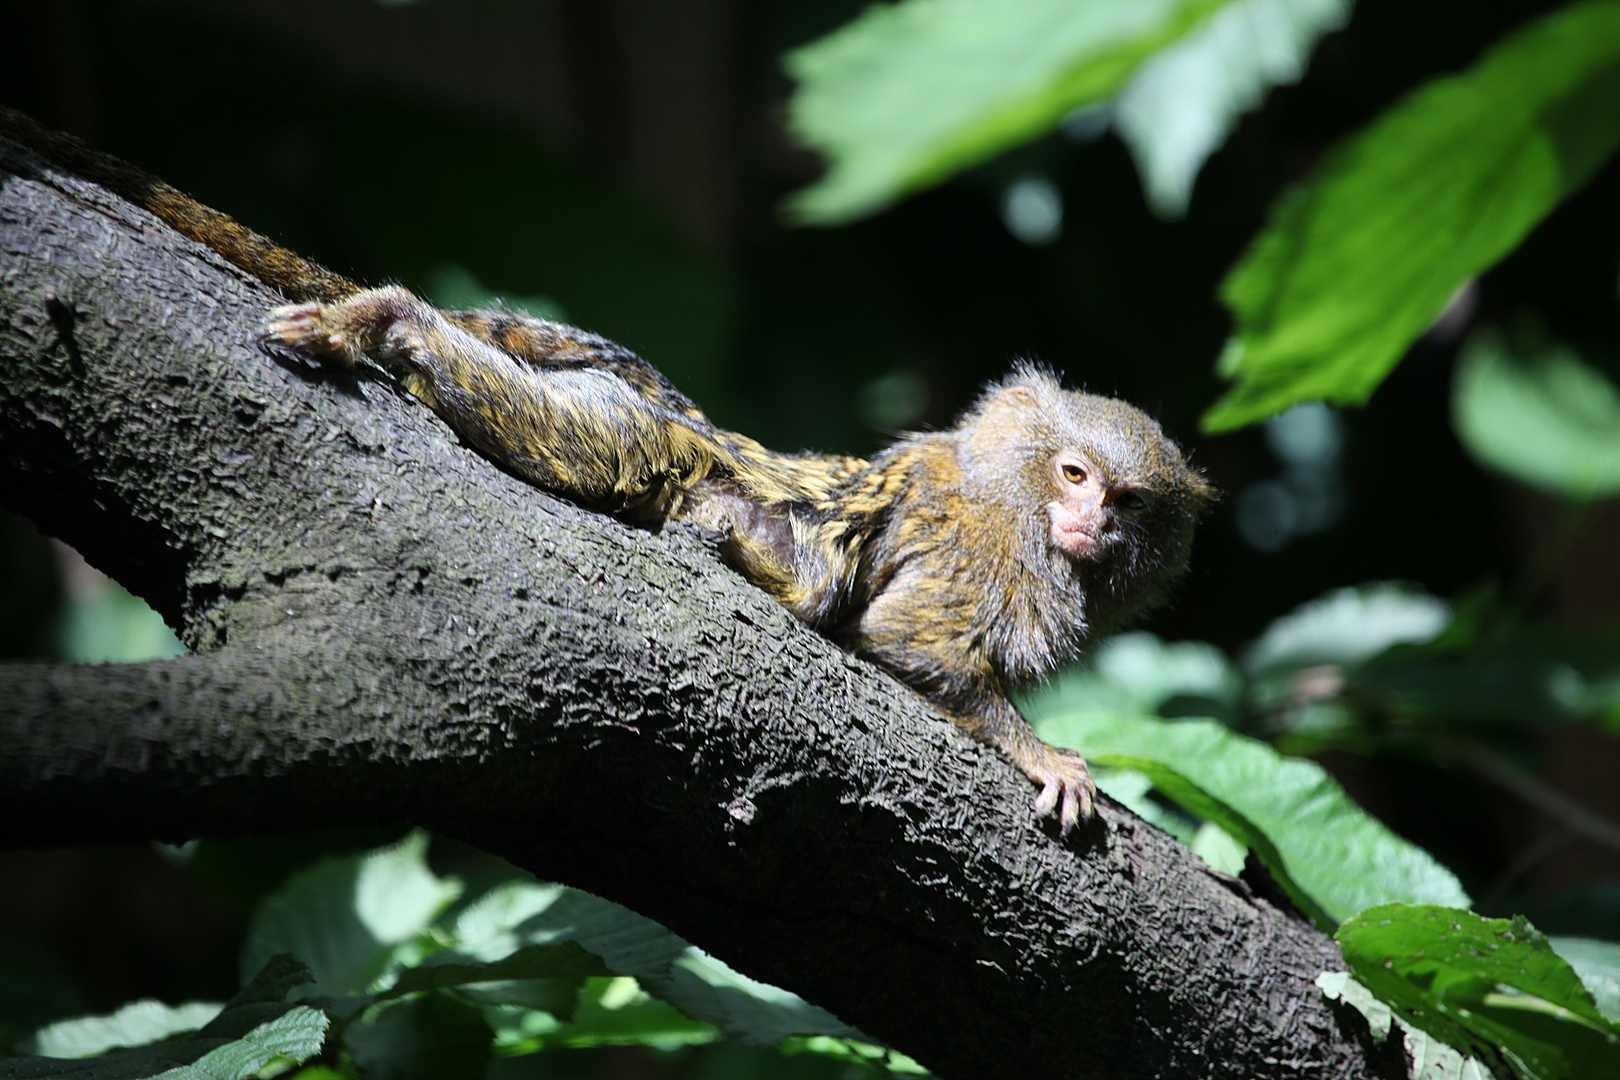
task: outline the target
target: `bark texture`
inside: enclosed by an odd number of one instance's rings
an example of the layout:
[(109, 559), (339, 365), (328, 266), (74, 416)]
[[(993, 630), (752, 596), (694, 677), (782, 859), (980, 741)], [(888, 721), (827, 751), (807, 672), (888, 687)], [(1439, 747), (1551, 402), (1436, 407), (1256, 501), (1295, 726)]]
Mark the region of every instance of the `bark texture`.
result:
[(0, 841), (14, 846), (222, 835), (408, 819), (638, 909), (752, 975), (792, 989), (949, 1077), (1360, 1077), (1374, 1075), (1354, 1031), (1312, 985), (1318, 972), (1344, 968), (1333, 942), (1218, 876), (1173, 841), (1104, 798), (1099, 824), (1064, 841), (1029, 818), (1033, 788), (995, 751), (970, 742), (895, 681), (808, 631), (720, 564), (709, 538), (685, 526), (641, 532), (524, 486), (463, 447), (430, 413), (375, 376), (337, 377), (278, 364), (250, 344), (274, 294), (140, 211), (0, 140), (0, 498), (153, 603), (194, 652), (168, 662), (94, 667), (0, 664)]

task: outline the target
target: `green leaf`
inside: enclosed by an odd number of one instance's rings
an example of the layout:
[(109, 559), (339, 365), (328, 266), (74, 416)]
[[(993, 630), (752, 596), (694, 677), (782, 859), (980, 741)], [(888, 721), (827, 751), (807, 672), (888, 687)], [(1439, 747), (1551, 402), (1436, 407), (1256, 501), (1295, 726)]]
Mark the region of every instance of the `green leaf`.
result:
[(141, 599), (109, 579), (104, 579), (87, 590), (70, 595), (59, 631), (61, 659), (78, 663), (131, 663), (180, 655), (186, 651), (160, 615)]
[(1557, 953), (1568, 961), (1592, 996), (1599, 1011), (1610, 1021), (1620, 1021), (1620, 944), (1590, 938), (1574, 937), (1551, 937), (1549, 941)]
[(389, 1000), (406, 994), (485, 983), (521, 980), (605, 976), (609, 973), (602, 960), (573, 941), (564, 941), (553, 944), (524, 946), (502, 959), (488, 963), (459, 963), (455, 951), (436, 952), (420, 965), (403, 970), (393, 985), (376, 996), (377, 1001)]
[(1368, 1023), (1374, 1042), (1381, 1043), (1389, 1034), (1392, 1029), (1394, 1018), (1389, 1006), (1375, 997), (1371, 991), (1351, 977), (1348, 972), (1324, 972), (1315, 979), (1315, 983), (1329, 1000), (1342, 1001), (1360, 1011)]
[(928, 1070), (906, 1055), (885, 1047), (852, 1039), (835, 1038), (827, 1036), (811, 1036), (784, 1040), (779, 1048), (782, 1055), (815, 1054), (881, 1071), (880, 1075), (906, 1075), (929, 1076)]
[(790, 1036), (822, 1035), (840, 1038), (859, 1038), (860, 1033), (820, 1007), (814, 1006), (791, 992), (751, 979), (692, 946), (672, 966), (668, 979), (655, 981), (649, 989), (681, 1010), (682, 1014), (712, 1023), (728, 1036), (745, 1043), (773, 1045)]
[[(1320, 928), (1329, 930), (1337, 921), (1290, 871), (1288, 862), (1266, 831), (1229, 803), (1213, 795), (1162, 761), (1129, 754), (1087, 751), (1087, 756), (1101, 764), (1136, 769), (1148, 776), (1160, 792), (1191, 813), (1215, 824), (1235, 842), (1254, 852), (1297, 908)], [(1194, 851), (1208, 862), (1203, 852)], [(1193, 841), (1200, 837), (1196, 832)]]
[(140, 1046), (166, 1039), (174, 1035), (197, 1030), (216, 1017), (224, 1006), (218, 1002), (192, 1002), (177, 1006), (171, 1006), (150, 999), (133, 1002), (108, 1015), (84, 1017), (57, 1022), (39, 1030), (33, 1038), (33, 1053), (51, 1058), (89, 1058), (116, 1048)]
[(1405, 1036), (1407, 1053), (1412, 1062), (1412, 1080), (1495, 1080), (1495, 1073), (1472, 1056), (1466, 1056), (1447, 1044), (1408, 1024), (1403, 1020), (1397, 1020)]
[(487, 1007), (483, 1013), (496, 1032), (496, 1044), (505, 1055), (526, 1053), (549, 1047), (581, 1047), (630, 1044), (666, 1048), (713, 1042), (721, 1037), (714, 1025), (682, 1015), (675, 1007), (648, 994), (633, 977), (589, 978), (581, 992), (571, 1021), (525, 1009)]
[(1394, 1029), (1404, 1041), (1411, 1068), (1411, 1080), (1492, 1080), (1492, 1073), (1472, 1057), (1466, 1058), (1454, 1048), (1429, 1036), (1393, 1014), (1389, 1006), (1375, 997), (1372, 992), (1345, 972), (1325, 972), (1314, 981), (1329, 1000), (1340, 1001), (1358, 1010), (1366, 1019), (1375, 1043), (1382, 1043)]
[(397, 844), (360, 856), (326, 860), (290, 878), (286, 885), (264, 901), (252, 919), (241, 959), (243, 971), (256, 969), (270, 954), (289, 952), (308, 963), (317, 983), (314, 993), (329, 995), (355, 994), (369, 989), (395, 958), (395, 950), (417, 939), (460, 892), (459, 883), (438, 878), (425, 867), (427, 835), (417, 831)]
[(403, 1002), (394, 1003), (367, 1013), (363, 1021), (348, 1026), (344, 1041), (362, 1075), (369, 1080), (481, 1080), (491, 1058), (494, 1033), (477, 1007), (458, 1002), (442, 994), (434, 993)]
[(1461, 442), (1480, 465), (1555, 496), (1577, 501), (1620, 495), (1620, 388), (1563, 346), (1551, 345), (1528, 355), (1511, 350), (1499, 334), (1487, 331), (1473, 334), (1462, 351), (1455, 376), (1452, 401), (1453, 426)]
[(1193, 714), (1189, 703), (1199, 706), (1196, 714), (1203, 715), (1235, 708), (1241, 697), (1243, 686), (1240, 674), (1221, 650), (1205, 642), (1165, 642), (1150, 633), (1135, 632), (1110, 637), (1097, 648), (1087, 664), (1068, 671), (1041, 693), (1042, 708), (1050, 712), (1072, 707), (1088, 711), (1123, 713), (1154, 712), (1178, 705), (1178, 714)]
[(1452, 908), (1390, 904), (1366, 910), (1341, 926), (1336, 936), (1357, 979), (1417, 1027), (1482, 1061), (1506, 1063), (1520, 1078), (1578, 1078), (1620, 1075), (1620, 1033), (1604, 1018), (1571, 966), (1554, 952), (1547, 939), (1523, 919), (1493, 920)]
[[(570, 941), (598, 956), (613, 973), (634, 977), (645, 991), (677, 1007), (686, 1017), (716, 1025), (732, 1037), (746, 1041), (773, 1044), (788, 1035), (822, 1034), (842, 1037), (857, 1034), (851, 1028), (790, 992), (749, 979), (680, 939), (655, 922), (601, 898), (559, 886), (517, 882), (501, 887), (468, 907), (455, 922), (456, 948), (480, 956), (519, 946)], [(586, 1012), (575, 1023), (584, 1026)]]
[(291, 990), (314, 983), (314, 977), (309, 967), (294, 955), (287, 953), (279, 953), (269, 957), (253, 976), (228, 1004), (227, 1008), (252, 1003), (279, 1003), (285, 1000)]
[(831, 167), (824, 180), (790, 198), (788, 212), (801, 223), (834, 224), (869, 214), (903, 196), (1052, 128), (1069, 111), (1112, 95), (1143, 60), (1221, 6), (1218, 0), (1137, 0), (1133, 3), (1075, 3), (1071, 0), (1029, 0), (1011, 5), (994, 0), (904, 0), (892, 5), (874, 5), (841, 29), (787, 56), (785, 65), (800, 85), (790, 105), (789, 126), (802, 141), (826, 155)]
[[(158, 1075), (165, 1080), (233, 1080), (254, 1075), (275, 1059), (283, 1059), (295, 1065), (317, 1054), (321, 1050), (329, 1020), (321, 1011), (302, 1005), (276, 1005), (268, 1008), (283, 1011), (209, 1051), (188, 1064), (181, 1065)], [(225, 1033), (231, 1026), (231, 1009), (199, 1033), (203, 1037)]]
[(1245, 651), (1244, 666), (1252, 673), (1293, 670), (1326, 664), (1352, 669), (1397, 644), (1430, 641), (1445, 628), (1450, 618), (1450, 605), (1412, 586), (1380, 582), (1336, 590), (1305, 604), (1270, 624), (1259, 638)]
[[(76, 1080), (136, 1080), (155, 1076), (171, 1080), (234, 1080), (253, 1075), (273, 1061), (281, 1058), (296, 1065), (320, 1052), (329, 1020), (323, 1012), (306, 1006), (285, 1004), (280, 999), (289, 988), (310, 982), (310, 971), (292, 957), (277, 956), (235, 997), (224, 1005), (180, 1007), (185, 1019), (199, 1018), (205, 1010), (217, 1014), (198, 1030), (182, 1038), (89, 1058), (37, 1058), (0, 1062), (0, 1078), (72, 1077)], [(161, 1015), (149, 1009), (133, 1012), (125, 1009), (119, 1025), (81, 1025), (77, 1030), (54, 1024), (44, 1042), (83, 1054), (99, 1052), (93, 1046), (131, 1037), (163, 1039), (182, 1017), (174, 1011)]]
[(1226, 830), (1239, 842), (1249, 846), (1303, 911), (1327, 927), (1370, 905), (1395, 900), (1466, 905), (1469, 900), (1455, 877), (1425, 852), (1394, 834), (1354, 804), (1320, 766), (1307, 760), (1283, 756), (1264, 743), (1238, 735), (1214, 721), (1166, 721), (1148, 717), (1121, 717), (1078, 711), (1045, 713), (1037, 697), (1026, 711), (1042, 737), (1058, 745), (1069, 746), (1102, 763), (1128, 766), (1148, 774), (1167, 797)]
[(1220, 146), (1241, 115), (1258, 105), (1271, 86), (1297, 82), (1319, 37), (1344, 25), (1350, 15), (1350, 0), (1233, 0), (1181, 39), (1143, 63), (1117, 97), (1113, 111), (1117, 130), (1132, 152), (1150, 204), (1161, 217), (1180, 217), (1186, 210), (1195, 178), (1203, 163)]
[(1219, 369), (1238, 383), (1204, 416), (1209, 431), (1235, 429), (1309, 400), (1360, 403), (1367, 398), (1463, 284), (1511, 251), (1540, 220), (1599, 167), (1620, 141), (1620, 2), (1596, 0), (1570, 6), (1508, 38), (1465, 74), (1432, 82), (1384, 114), (1371, 128), (1334, 151), (1312, 184), (1281, 199), (1270, 222), (1223, 284), (1222, 295), (1238, 322)]
[(1234, 876), (1240, 875), (1245, 866), (1248, 847), (1213, 821), (1207, 820), (1200, 824), (1187, 846), (1214, 870)]
[(1581, 633), (1522, 623), (1491, 634), (1461, 648), (1449, 644), (1450, 632), (1430, 644), (1395, 646), (1350, 674), (1348, 684), (1357, 698), (1373, 703), (1387, 713), (1446, 720), (1463, 730), (1475, 730), (1486, 722), (1518, 727), (1581, 718), (1598, 718), (1620, 709), (1620, 629)]
[(1134, 813), (1190, 847), (1200, 831), (1202, 822), (1176, 807), (1166, 806), (1148, 796), (1154, 785), (1151, 777), (1134, 769), (1104, 766), (1093, 760), (1091, 772), (1098, 788), (1124, 805)]

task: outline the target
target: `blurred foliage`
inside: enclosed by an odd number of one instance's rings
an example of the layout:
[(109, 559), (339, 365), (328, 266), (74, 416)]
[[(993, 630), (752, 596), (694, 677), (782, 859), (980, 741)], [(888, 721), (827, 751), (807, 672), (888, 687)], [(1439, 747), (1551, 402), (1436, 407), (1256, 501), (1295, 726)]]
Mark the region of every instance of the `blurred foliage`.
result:
[(1332, 153), (1307, 186), (1280, 199), (1269, 223), (1222, 285), (1222, 296), (1237, 318), (1237, 329), (1220, 361), (1221, 373), (1239, 384), (1206, 414), (1205, 425), (1216, 431), (1254, 422), (1303, 400), (1363, 403), (1468, 280), (1505, 256), (1562, 199), (1585, 183), (1620, 143), (1620, 4), (1602, 0), (1569, 7), (1507, 39), (1465, 74), (1431, 82), (1385, 113), (1368, 130)]
[[(312, 37), (269, 0), (224, 9), (105, 1), (18, 10), (4, 99), (93, 139), (303, 252), (366, 280), (397, 279), (448, 306), (504, 303), (609, 335), (649, 356), (720, 421), (778, 445), (867, 452), (893, 429), (942, 423), (1011, 357), (1029, 355), (1153, 410), (1231, 497), (1203, 532), (1184, 596), (1145, 633), (1116, 638), (1027, 704), (1045, 734), (1091, 755), (1103, 789), (1261, 891), (1338, 930), (1352, 973), (1324, 973), (1321, 991), (1366, 1013), (1376, 1035), (1403, 1038), (1421, 1076), (1582, 1076), (1615, 1073), (1620, 881), (1598, 875), (1558, 894), (1523, 882), (1545, 853), (1504, 798), (1531, 798), (1564, 838), (1616, 829), (1537, 777), (1551, 740), (1577, 732), (1610, 756), (1620, 723), (1620, 588), (1612, 543), (1598, 562), (1572, 563), (1619, 493), (1616, 261), (1620, 254), (1620, 3), (1173, 0), (1066, 3), (768, 1), (749, 17), (718, 128), (680, 127), (680, 101), (630, 100), (675, 50), (635, 53), (609, 21), (578, 12), (527, 45), (566, 85), (572, 128), (496, 77), (484, 54), (454, 82), (454, 23), (508, 17), (512, 5), (334, 3)], [(205, 1054), (219, 1076), (290, 1067), (312, 1077), (606, 1075), (605, 1053), (636, 1052), (635, 1068), (691, 1077), (854, 1077), (919, 1070), (795, 996), (750, 980), (624, 909), (463, 856), (457, 883), (425, 863), (426, 841), (356, 834), (189, 845), (165, 853), (241, 932), (240, 976), (301, 970), (303, 989), (237, 1006), (139, 1003), (98, 1020), (60, 1022), (99, 1001), (56, 956), (0, 939), (0, 1045), (86, 1052), (146, 1043), (93, 1061), (94, 1075), (145, 1076), (170, 1054)], [(0, 656), (132, 662), (179, 648), (153, 614), (14, 518), (0, 516)], [(1558, 574), (1599, 599), (1595, 626), (1548, 602)], [(704, 232), (683, 177), (715, 180), (725, 228)], [(788, 128), (829, 162), (819, 182), (778, 134), (784, 97)], [(287, 1048), (276, 1061), (247, 1050), (248, 1018)], [(796, 221), (857, 222), (837, 229), (787, 229), (780, 206)], [(342, 26), (363, 26), (366, 49), (336, 45)]]
[(1111, 111), (1119, 134), (1135, 158), (1147, 200), (1162, 217), (1179, 217), (1187, 211), (1195, 178), (1210, 154), (1226, 139), (1242, 114), (1257, 106), (1273, 86), (1294, 83), (1304, 74), (1311, 51), (1322, 34), (1341, 27), (1349, 18), (1350, 0), (1234, 0), (1144, 62), (1120, 91)]
[(693, 1076), (792, 1076), (812, 1080), (850, 1080), (924, 1070), (792, 994), (749, 979), (640, 916), (599, 898), (502, 868), (475, 893), (459, 880), (439, 877), (426, 864), (428, 837), (416, 832), (395, 843), (360, 854), (327, 858), (294, 875), (259, 902), (240, 959), (245, 988), (228, 1003), (138, 1001), (110, 1015), (63, 1020), (41, 1027), (19, 1048), (30, 1056), (3, 1065), (14, 1076), (146, 1077), (187, 1061), (212, 1077), (252, 1076), (275, 1058), (293, 1066), (321, 1053), (304, 1076), (416, 1078), (554, 1075), (562, 1052), (629, 1044), (680, 1062)]
[(1146, 59), (1220, 8), (1219, 0), (1140, 0), (1136, 3), (1074, 4), (1064, 0), (1037, 0), (1012, 7), (989, 0), (909, 0), (903, 3), (872, 6), (846, 27), (788, 56), (787, 66), (800, 84), (789, 122), (800, 138), (829, 157), (828, 176), (790, 201), (790, 212), (803, 222), (841, 223), (888, 205), (897, 198), (1050, 129), (1067, 114), (1112, 95)]
[(330, 1019), (319, 1009), (283, 1000), (289, 990), (307, 981), (308, 969), (290, 956), (275, 957), (227, 1003), (194, 1002), (174, 1008), (150, 1001), (132, 1003), (111, 1016), (62, 1021), (39, 1030), (26, 1050), (34, 1056), (4, 1064), (7, 1076), (19, 1079), (59, 1076), (98, 1080), (137, 1080), (153, 1076), (248, 1077), (267, 1069), (271, 1076), (312, 1057), (322, 1048)]
[(1453, 423), (1462, 442), (1481, 465), (1555, 496), (1581, 502), (1620, 494), (1620, 390), (1599, 371), (1586, 364), (1568, 348), (1550, 342), (1532, 350), (1511, 350), (1499, 335), (1481, 331), (1466, 343), (1457, 367)]

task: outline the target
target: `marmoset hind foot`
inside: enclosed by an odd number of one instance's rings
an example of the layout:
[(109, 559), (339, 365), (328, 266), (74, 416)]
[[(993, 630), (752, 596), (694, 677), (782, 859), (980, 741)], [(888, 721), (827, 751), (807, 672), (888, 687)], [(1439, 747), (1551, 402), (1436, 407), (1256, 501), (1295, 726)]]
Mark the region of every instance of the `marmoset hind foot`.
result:
[(338, 302), (293, 305), (272, 311), (260, 340), (321, 361), (353, 365), (364, 355), (382, 364), (471, 444), (525, 480), (643, 523), (688, 516), (722, 528), (727, 559), (746, 577), (820, 632), (892, 672), (976, 737), (996, 746), (1040, 788), (1033, 807), (1040, 818), (1056, 812), (1062, 833), (1092, 815), (1094, 788), (1082, 757), (1041, 742), (1007, 697), (1075, 659), (1088, 643), (1158, 604), (1185, 568), (1196, 518), (1214, 499), (1214, 491), (1152, 420), (1123, 401), (1067, 390), (1046, 370), (1026, 364), (987, 390), (950, 430), (904, 436), (868, 461), (831, 455), (778, 453), (714, 425), (658, 372), (632, 353), (584, 331), (506, 311), (441, 312), (400, 287), (358, 291)]

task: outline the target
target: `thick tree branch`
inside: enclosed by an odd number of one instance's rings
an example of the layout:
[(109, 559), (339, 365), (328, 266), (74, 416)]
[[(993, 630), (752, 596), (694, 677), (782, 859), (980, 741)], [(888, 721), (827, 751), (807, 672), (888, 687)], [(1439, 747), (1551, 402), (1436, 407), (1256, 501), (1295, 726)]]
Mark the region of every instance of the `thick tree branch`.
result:
[(1344, 966), (1331, 940), (1276, 911), (1105, 799), (1097, 827), (1064, 841), (1030, 819), (1031, 788), (1007, 761), (963, 737), (899, 684), (811, 633), (724, 568), (695, 529), (639, 532), (526, 487), (463, 448), (429, 413), (376, 378), (337, 379), (280, 366), (248, 344), (274, 294), (127, 204), (0, 141), (0, 501), (30, 516), (155, 604), (196, 654), (170, 662), (96, 668), (0, 666), (0, 840), (28, 844), (203, 836), (406, 818), (638, 909), (752, 974), (795, 990), (950, 1077), (1372, 1076), (1354, 1036), (1311, 983), (1319, 972)]

